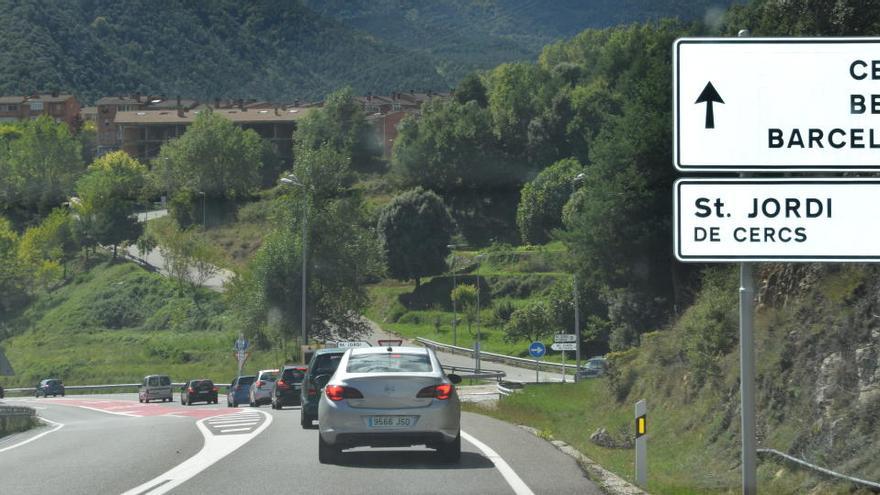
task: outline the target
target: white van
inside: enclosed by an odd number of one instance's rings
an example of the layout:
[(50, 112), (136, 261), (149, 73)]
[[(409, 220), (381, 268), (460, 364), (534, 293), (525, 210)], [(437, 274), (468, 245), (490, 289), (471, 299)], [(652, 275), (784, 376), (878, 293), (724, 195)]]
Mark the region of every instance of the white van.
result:
[(144, 378), (142, 383), (139, 387), (139, 402), (144, 403), (154, 400), (159, 400), (171, 402), (172, 398), (172, 388), (170, 378), (166, 375), (149, 375)]

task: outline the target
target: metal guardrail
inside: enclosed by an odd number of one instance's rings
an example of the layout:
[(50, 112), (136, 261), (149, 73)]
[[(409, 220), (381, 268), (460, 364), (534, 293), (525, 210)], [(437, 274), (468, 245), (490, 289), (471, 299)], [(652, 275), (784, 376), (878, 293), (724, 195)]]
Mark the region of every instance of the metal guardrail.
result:
[[(139, 383), (132, 384), (113, 384), (91, 385), (64, 385), (65, 392), (70, 391), (110, 390), (117, 389), (134, 388), (138, 388), (143, 384)], [(31, 393), (35, 392), (36, 387), (25, 387), (23, 388), (8, 388), (4, 390), (8, 393), (11, 392), (22, 392)], [(177, 387), (181, 387), (186, 384), (182, 382), (180, 383), (170, 383), (171, 388)], [(224, 387), (228, 388), (230, 384), (215, 383), (214, 385), (218, 387)]]
[(443, 366), (444, 370), (447, 374), (454, 373), (462, 378), (475, 379), (494, 379), (499, 381), (506, 376), (506, 372), (498, 370), (482, 369), (478, 373), (475, 368), (471, 368), (456, 366)]
[(499, 381), (497, 388), (499, 395), (504, 396), (509, 396), (514, 393), (518, 392), (524, 389), (525, 384), (518, 382), (509, 382)]
[[(534, 369), (536, 360), (483, 351), (480, 352), (481, 359), (500, 362), (530, 369)], [(425, 346), (437, 350), (441, 350), (446, 352), (466, 354), (471, 356), (475, 353), (473, 349), (445, 344), (418, 337), (415, 340)], [(576, 371), (576, 365), (564, 364), (542, 361), (540, 363), (541, 368), (546, 370), (551, 368), (561, 374), (564, 368), (567, 371)]]
[(873, 491), (880, 492), (880, 483), (865, 480), (840, 473), (821, 467), (771, 448), (760, 448), (756, 451), (761, 454), (769, 454), (777, 456), (795, 464), (818, 472), (831, 477), (843, 480), (862, 486), (869, 488)]

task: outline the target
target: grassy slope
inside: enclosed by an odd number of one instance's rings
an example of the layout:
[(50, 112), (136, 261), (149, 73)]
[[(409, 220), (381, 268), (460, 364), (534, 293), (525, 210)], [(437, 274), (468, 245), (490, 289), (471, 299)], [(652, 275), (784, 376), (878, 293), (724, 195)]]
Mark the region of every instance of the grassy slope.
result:
[[(591, 433), (601, 426), (618, 439), (632, 434), (634, 402), (645, 397), (649, 404), (649, 492), (658, 494), (739, 493), (739, 424), (738, 351), (736, 346), (718, 359), (719, 369), (701, 388), (694, 385), (695, 376), (686, 363), (683, 350), (687, 345), (686, 322), (713, 303), (701, 297), (670, 330), (644, 335), (641, 348), (611, 355), (619, 376), (616, 387), (606, 378), (576, 384), (534, 387), (501, 402), (495, 410), (476, 407), (477, 411), (519, 424), (525, 424), (567, 442), (607, 468), (633, 481), (633, 450), (601, 448), (588, 440)], [(758, 379), (758, 446), (774, 448), (865, 479), (876, 480), (880, 469), (875, 457), (878, 435), (875, 426), (880, 414), (849, 403), (829, 419), (849, 426), (835, 438), (833, 447), (821, 445), (823, 422), (813, 403), (816, 369), (808, 363), (816, 358), (812, 351), (832, 348), (818, 339), (845, 339), (844, 330), (835, 336), (825, 321), (806, 326), (803, 321), (830, 314), (828, 319), (849, 318), (853, 298), (865, 289), (863, 284), (870, 276), (857, 267), (847, 267), (822, 278), (812, 289), (781, 306), (769, 303), (760, 308), (756, 320)], [(759, 488), (766, 493), (853, 493), (853, 486), (826, 482), (813, 474), (768, 460), (761, 460), (759, 467)], [(811, 350), (791, 348), (792, 338)], [(838, 392), (852, 389), (852, 385), (838, 384)], [(785, 371), (779, 371), (780, 362), (789, 362)]]
[[(41, 378), (57, 376), (69, 384), (87, 384), (137, 382), (148, 373), (167, 373), (178, 381), (202, 375), (224, 383), (234, 375), (237, 368), (230, 349), (238, 332), (228, 323), (222, 295), (207, 291), (199, 291), (197, 305), (190, 295), (180, 295), (171, 282), (158, 275), (149, 273), (130, 263), (105, 263), (98, 265), (58, 290), (42, 295), (15, 323), (23, 332), (0, 343), (16, 372), (16, 376), (3, 378), (4, 387), (31, 386)], [(279, 358), (272, 353), (255, 352), (247, 368), (251, 370), (276, 365)]]

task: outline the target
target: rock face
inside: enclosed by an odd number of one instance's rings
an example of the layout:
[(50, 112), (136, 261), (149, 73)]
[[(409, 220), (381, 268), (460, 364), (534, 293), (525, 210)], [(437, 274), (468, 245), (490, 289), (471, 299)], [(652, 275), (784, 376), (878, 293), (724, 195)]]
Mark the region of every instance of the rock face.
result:
[(608, 448), (615, 448), (628, 449), (633, 447), (633, 443), (632, 439), (625, 437), (621, 439), (616, 439), (604, 428), (600, 426), (590, 437), (591, 442), (597, 445)]

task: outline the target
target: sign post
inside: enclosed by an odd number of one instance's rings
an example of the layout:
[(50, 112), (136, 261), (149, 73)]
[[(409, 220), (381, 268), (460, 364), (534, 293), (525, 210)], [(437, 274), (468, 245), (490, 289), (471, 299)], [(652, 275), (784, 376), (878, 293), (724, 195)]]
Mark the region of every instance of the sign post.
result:
[(562, 383), (566, 383), (565, 352), (570, 350), (577, 351), (576, 341), (577, 343), (577, 335), (573, 334), (554, 334), (554, 343), (550, 349), (562, 351), (562, 362), (563, 366), (562, 373)]
[(539, 376), (540, 362), (540, 358), (546, 354), (546, 348), (543, 343), (536, 341), (530, 344), (529, 351), (530, 355), (535, 358), (536, 372), (536, 383), (540, 383)]
[(647, 485), (647, 439), (645, 435), (647, 434), (647, 409), (646, 400), (642, 399), (635, 404), (635, 466), (636, 472), (635, 474), (636, 484), (644, 489)]
[(238, 363), (238, 375), (236, 376), (241, 376), (244, 364), (250, 354), (247, 351), (249, 347), (249, 341), (245, 338), (243, 333), (240, 333), (238, 338), (235, 342), (233, 348), (234, 353)]

